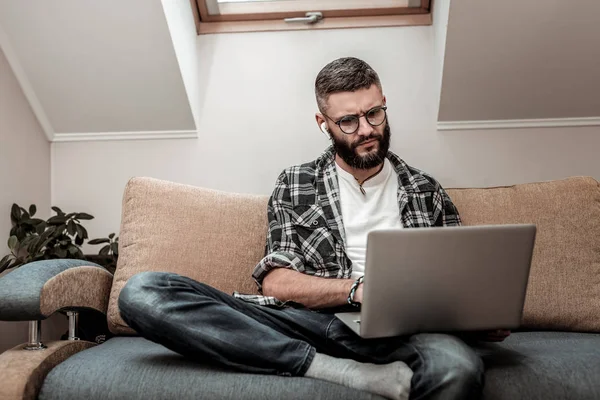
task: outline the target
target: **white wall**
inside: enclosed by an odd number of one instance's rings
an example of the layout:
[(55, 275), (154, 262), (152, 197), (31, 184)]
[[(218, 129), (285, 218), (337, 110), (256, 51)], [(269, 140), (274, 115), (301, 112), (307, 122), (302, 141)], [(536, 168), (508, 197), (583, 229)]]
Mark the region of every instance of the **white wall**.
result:
[(577, 128), (451, 132), (436, 132), (440, 80), (435, 78), (437, 54), (434, 27), (401, 27), (395, 28), (236, 34), (200, 36), (197, 41), (201, 101), (199, 107), (199, 138), (186, 140), (79, 143), (53, 143), (53, 203), (70, 210), (86, 211), (98, 217), (90, 225), (92, 235), (105, 235), (119, 228), (122, 190), (129, 177), (144, 175), (190, 184), (231, 191), (269, 194), (279, 172), (287, 166), (314, 159), (328, 143), (314, 122), (315, 103), (313, 92), (314, 78), (323, 65), (337, 57), (351, 55), (366, 59), (379, 73), (387, 96), (392, 130), (392, 149), (408, 162), (433, 174), (447, 187), (501, 185), (561, 178), (573, 175), (592, 175), (600, 180), (600, 161), (596, 155), (600, 144), (600, 128)]
[[(9, 253), (7, 242), (11, 225), (10, 214), (11, 204), (16, 203), (26, 208), (32, 203), (37, 205), (39, 216), (43, 218), (48, 216), (50, 209), (50, 146), (16, 80), (2, 51), (0, 51), (0, 237), (0, 258)], [(0, 322), (0, 353), (9, 348), (26, 341), (27, 335), (27, 323)], [(57, 330), (50, 325), (46, 339), (54, 337), (53, 333)]]

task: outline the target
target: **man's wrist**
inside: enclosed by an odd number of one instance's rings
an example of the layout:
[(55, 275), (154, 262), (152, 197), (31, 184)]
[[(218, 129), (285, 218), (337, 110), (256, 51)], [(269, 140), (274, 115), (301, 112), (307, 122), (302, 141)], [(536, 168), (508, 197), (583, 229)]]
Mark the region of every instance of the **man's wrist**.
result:
[(365, 276), (361, 276), (353, 283), (350, 289), (347, 300), (348, 304), (352, 305), (357, 307), (360, 306), (360, 303), (355, 301), (355, 296), (356, 292), (359, 287), (363, 282)]

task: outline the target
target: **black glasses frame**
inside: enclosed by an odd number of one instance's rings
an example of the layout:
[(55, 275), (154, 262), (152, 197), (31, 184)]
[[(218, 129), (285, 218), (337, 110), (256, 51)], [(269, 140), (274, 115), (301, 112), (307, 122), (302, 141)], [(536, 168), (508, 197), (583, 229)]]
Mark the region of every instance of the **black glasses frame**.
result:
[[(387, 106), (378, 106), (372, 108), (366, 112), (362, 114), (358, 115), (346, 115), (342, 117), (337, 121), (333, 120), (332, 118), (327, 115), (323, 113), (323, 115), (337, 125), (341, 131), (345, 134), (353, 134), (359, 129), (360, 125), (360, 117), (364, 117), (368, 124), (374, 127), (379, 126), (384, 123), (387, 119)], [(378, 124), (374, 124), (369, 121), (366, 115), (375, 110), (380, 110), (381, 108), (384, 112), (384, 117), (382, 121)], [(347, 132), (341, 128), (341, 124), (343, 120), (351, 118), (355, 119), (359, 122), (357, 125), (356, 129), (351, 132)]]

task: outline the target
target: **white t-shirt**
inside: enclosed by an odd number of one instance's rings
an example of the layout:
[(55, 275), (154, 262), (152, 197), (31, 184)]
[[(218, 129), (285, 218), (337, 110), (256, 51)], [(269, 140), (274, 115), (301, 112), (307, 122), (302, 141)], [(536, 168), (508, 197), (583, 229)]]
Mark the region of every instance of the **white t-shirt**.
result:
[(360, 186), (354, 177), (336, 164), (339, 181), (342, 216), (346, 239), (346, 253), (352, 262), (352, 279), (356, 279), (364, 274), (367, 238), (367, 234), (372, 230), (379, 229), (402, 228), (397, 197), (398, 187), (398, 178), (389, 161), (385, 159), (383, 169), (375, 176), (363, 183), (364, 195), (361, 191)]

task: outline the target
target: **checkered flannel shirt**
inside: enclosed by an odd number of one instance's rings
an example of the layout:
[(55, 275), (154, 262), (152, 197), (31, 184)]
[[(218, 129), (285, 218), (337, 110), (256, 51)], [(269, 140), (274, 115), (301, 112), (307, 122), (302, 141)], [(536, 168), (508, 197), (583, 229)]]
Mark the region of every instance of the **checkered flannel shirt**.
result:
[[(261, 293), (263, 279), (274, 268), (287, 268), (316, 277), (350, 279), (352, 271), (352, 263), (345, 251), (345, 231), (342, 218), (340, 202), (340, 192), (335, 164), (335, 152), (330, 146), (319, 158), (312, 162), (286, 169), (278, 177), (274, 191), (268, 203), (268, 231), (265, 256), (254, 269), (253, 276)], [(389, 151), (387, 157), (397, 174), (399, 185), (398, 200), (401, 223), (404, 228), (423, 227), (455, 226), (461, 223), (458, 211), (440, 184), (428, 174), (409, 166), (395, 154)], [(234, 296), (254, 304), (281, 306), (287, 305), (271, 296), (241, 294), (236, 292)]]

